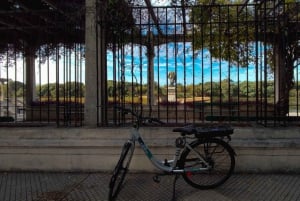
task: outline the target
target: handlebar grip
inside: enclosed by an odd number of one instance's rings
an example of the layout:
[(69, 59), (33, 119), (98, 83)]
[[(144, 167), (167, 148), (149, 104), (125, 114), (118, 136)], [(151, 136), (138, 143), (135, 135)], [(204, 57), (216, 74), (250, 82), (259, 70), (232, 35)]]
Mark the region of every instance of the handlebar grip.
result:
[(114, 106), (114, 108), (120, 111), (125, 114), (129, 114), (129, 113), (133, 115), (134, 116), (136, 116), (139, 120), (143, 121), (154, 122), (162, 125), (166, 123), (156, 118), (146, 117), (139, 116), (131, 110), (120, 106)]

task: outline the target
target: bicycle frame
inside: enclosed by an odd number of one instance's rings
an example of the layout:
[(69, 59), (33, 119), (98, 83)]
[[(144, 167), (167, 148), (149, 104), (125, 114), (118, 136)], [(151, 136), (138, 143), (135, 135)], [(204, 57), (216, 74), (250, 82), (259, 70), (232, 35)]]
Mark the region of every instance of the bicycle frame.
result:
[[(210, 165), (204, 160), (202, 156), (191, 147), (189, 143), (185, 143), (184, 147), (183, 148), (179, 147), (176, 147), (174, 159), (168, 161), (171, 165), (169, 166), (165, 165), (165, 161), (158, 160), (152, 153), (151, 151), (145, 143), (140, 134), (138, 128), (133, 128), (131, 132), (131, 139), (128, 140), (134, 145), (134, 142), (137, 141), (144, 152), (145, 154), (154, 166), (161, 170), (165, 172), (172, 173), (183, 173), (188, 171), (191, 172), (196, 172), (210, 169)], [(206, 167), (202, 168), (181, 169), (177, 169), (177, 162), (179, 161), (181, 152), (183, 149), (187, 149), (191, 150), (197, 155), (199, 159)]]
[[(175, 197), (175, 184), (180, 174), (188, 184), (199, 189), (207, 189), (214, 188), (224, 183), (231, 175), (234, 169), (235, 161), (234, 154), (234, 150), (229, 146), (227, 142), (223, 141), (223, 137), (227, 136), (230, 141), (229, 135), (233, 133), (233, 129), (229, 127), (225, 126), (200, 129), (200, 130), (192, 125), (173, 129), (173, 132), (179, 132), (182, 134), (175, 141), (176, 148), (173, 160), (158, 160), (145, 143), (139, 132), (140, 125), (147, 123), (152, 123), (165, 124), (158, 119), (150, 117), (144, 117), (135, 113), (131, 110), (126, 108), (116, 107), (118, 109), (125, 115), (131, 113), (136, 118), (131, 131), (131, 136), (128, 141), (124, 144), (119, 160), (113, 172), (109, 185), (109, 200), (115, 200), (120, 190), (130, 164), (135, 147), (135, 142), (137, 141), (145, 154), (154, 166), (163, 172), (162, 174), (158, 174), (152, 179), (156, 182), (160, 182), (159, 175), (176, 175), (173, 184), (173, 200)], [(229, 163), (225, 164), (225, 168), (218, 168), (219, 164), (218, 156), (221, 154), (221, 158), (223, 158), (223, 150), (225, 154), (226, 159)], [(221, 147), (222, 151), (216, 151), (217, 147)], [(202, 172), (204, 174), (196, 174)]]

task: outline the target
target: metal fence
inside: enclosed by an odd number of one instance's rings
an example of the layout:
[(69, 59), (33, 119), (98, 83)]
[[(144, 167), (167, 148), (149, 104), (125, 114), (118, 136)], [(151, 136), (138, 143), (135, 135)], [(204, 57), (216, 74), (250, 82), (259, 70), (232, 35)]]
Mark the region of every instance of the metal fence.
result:
[[(297, 124), (299, 115), (299, 71), (298, 67), (299, 47), (299, 3), (284, 4), (279, 1), (260, 1), (262, 3), (225, 5), (171, 6), (158, 7), (140, 6), (131, 6), (126, 8), (126, 13), (112, 8), (104, 11), (99, 7), (97, 26), (105, 29), (105, 42), (107, 50), (106, 69), (98, 69), (107, 79), (105, 90), (106, 96), (97, 101), (99, 113), (105, 118), (99, 118), (99, 126), (117, 125), (125, 121), (130, 120), (118, 115), (113, 106), (122, 105), (151, 116), (156, 117), (169, 124), (225, 122), (244, 124), (258, 123), (269, 126)], [(16, 126), (20, 124), (38, 125), (54, 123), (59, 126), (84, 126), (84, 114), (85, 90), (98, 90), (85, 87), (85, 61), (83, 44), (75, 44), (71, 47), (58, 44), (49, 55), (46, 47), (40, 47), (32, 58), (27, 56), (27, 51), (19, 52), (10, 47), (0, 58), (1, 97), (0, 106), (1, 124)], [(25, 64), (31, 62), (34, 68), (28, 69)], [(26, 77), (26, 72), (35, 76)], [(96, 58), (98, 62), (103, 62)]]
[[(1, 125), (9, 126), (29, 125), (42, 125), (55, 124), (59, 126), (71, 125), (75, 126), (79, 126), (83, 125), (84, 101), (84, 68), (83, 45), (76, 44), (72, 49), (64, 46), (56, 46), (52, 55), (45, 54), (46, 49), (42, 47), (36, 51), (37, 55), (26, 57), (23, 52), (11, 51), (10, 47), (6, 51), (6, 55), (2, 56), (0, 73), (1, 81), (1, 86), (0, 91), (1, 95), (0, 110)], [(30, 71), (30, 76), (26, 77), (26, 71)], [(30, 67), (25, 65), (32, 62)], [(10, 53), (14, 56), (9, 56)]]
[[(287, 123), (297, 123), (299, 114), (298, 110), (299, 96), (298, 67), (299, 47), (299, 4), (285, 4), (280, 1), (262, 1), (254, 4), (216, 5), (157, 7), (139, 6), (128, 9), (132, 15), (118, 17), (118, 13), (113, 12), (108, 13), (120, 20), (111, 25), (107, 33), (108, 51), (107, 74), (108, 80), (107, 85), (108, 103), (112, 105), (118, 104), (133, 108), (139, 112), (158, 118), (170, 124), (202, 123), (213, 122), (249, 123), (253, 122), (265, 125), (287, 125)], [(107, 118), (115, 121), (116, 115)]]

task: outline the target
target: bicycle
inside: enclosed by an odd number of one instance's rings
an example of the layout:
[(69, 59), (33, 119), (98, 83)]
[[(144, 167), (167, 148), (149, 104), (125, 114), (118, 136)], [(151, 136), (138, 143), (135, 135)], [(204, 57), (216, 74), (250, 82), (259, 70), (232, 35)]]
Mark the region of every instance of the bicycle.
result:
[(116, 199), (118, 194), (120, 191), (131, 161), (135, 146), (135, 142), (137, 141), (152, 164), (164, 173), (158, 174), (152, 178), (155, 182), (159, 182), (159, 176), (166, 175), (176, 175), (173, 186), (173, 200), (175, 196), (175, 184), (178, 176), (182, 175), (183, 179), (190, 185), (199, 189), (207, 189), (214, 188), (221, 185), (230, 177), (234, 170), (235, 164), (235, 153), (233, 149), (228, 143), (231, 139), (230, 135), (233, 134), (233, 128), (228, 125), (220, 125), (204, 127), (198, 127), (191, 125), (173, 129), (173, 132), (178, 132), (182, 135), (176, 139), (175, 142), (176, 148), (173, 160), (166, 160), (161, 161), (156, 159), (140, 135), (139, 130), (141, 124), (146, 122), (153, 123), (164, 124), (163, 122), (155, 118), (141, 116), (131, 110), (120, 107), (116, 108), (125, 114), (131, 114), (135, 119), (131, 133), (131, 136), (123, 146), (119, 160), (113, 172), (109, 185), (109, 193), (108, 198), (110, 201)]

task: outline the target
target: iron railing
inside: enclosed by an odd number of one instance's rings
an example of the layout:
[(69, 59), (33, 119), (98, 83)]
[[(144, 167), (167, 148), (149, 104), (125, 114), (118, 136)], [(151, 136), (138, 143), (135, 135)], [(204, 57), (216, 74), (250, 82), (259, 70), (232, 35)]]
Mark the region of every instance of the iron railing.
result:
[[(85, 86), (84, 85), (84, 68), (83, 45), (76, 44), (72, 49), (62, 46), (55, 47), (53, 55), (43, 55), (44, 48), (37, 49), (37, 55), (32, 58), (25, 57), (24, 53), (20, 53), (16, 51), (11, 52), (11, 49), (7, 49), (7, 55), (12, 53), (13, 57), (6, 56), (2, 63), (0, 75), (1, 79), (1, 96), (0, 107), (1, 125), (9, 125), (13, 126), (24, 125), (47, 125), (53, 123), (57, 124), (58, 126), (67, 125), (79, 126), (83, 125), (84, 101)], [(31, 59), (35, 60), (31, 70), (31, 76), (26, 78), (26, 62)], [(32, 92), (27, 92), (31, 89), (27, 88), (26, 83), (31, 83)]]
[[(107, 48), (106, 69), (98, 69), (98, 76), (106, 77), (105, 96), (98, 99), (99, 126), (117, 125), (131, 119), (125, 118), (114, 109), (114, 104), (132, 108), (139, 112), (156, 117), (169, 124), (224, 122), (243, 124), (259, 123), (268, 126), (298, 124), (299, 114), (299, 71), (298, 67), (299, 47), (299, 3), (285, 4), (280, 1), (260, 1), (265, 3), (222, 5), (175, 6), (160, 7), (136, 6), (129, 7), (125, 16), (111, 8), (108, 13), (97, 7), (99, 20), (110, 16), (114, 17), (116, 23), (108, 24), (102, 20), (97, 21), (97, 26), (106, 29), (105, 43)], [(0, 110), (2, 125), (37, 124), (55, 124), (59, 126), (84, 126), (84, 114), (85, 90), (101, 90), (85, 85), (85, 59), (84, 54), (85, 46), (81, 44), (65, 45), (61, 44), (51, 47), (51, 55), (47, 46), (42, 46), (29, 56), (30, 50), (17, 51), (12, 44), (7, 44), (7, 51), (2, 51), (0, 63), (1, 93)], [(31, 70), (25, 63), (33, 62)], [(35, 75), (28, 78), (28, 74)], [(100, 59), (94, 58), (100, 63)]]
[[(170, 124), (176, 124), (218, 122), (222, 121), (244, 123), (256, 122), (266, 126), (273, 125), (285, 125), (299, 119), (298, 104), (298, 66), (297, 62), (299, 43), (299, 14), (295, 14), (299, 8), (299, 4), (285, 4), (281, 1), (263, 1), (254, 4), (216, 5), (161, 7), (131, 7), (131, 13), (135, 23), (125, 29), (118, 30), (119, 24), (112, 28), (107, 37), (108, 48), (107, 85), (108, 105), (122, 104), (126, 107), (132, 107), (141, 112), (158, 118)], [(108, 121), (98, 123), (104, 125), (110, 122), (116, 122), (117, 115), (112, 108), (98, 105), (102, 108), (108, 108), (106, 112)], [(125, 118), (120, 118), (121, 123)]]

